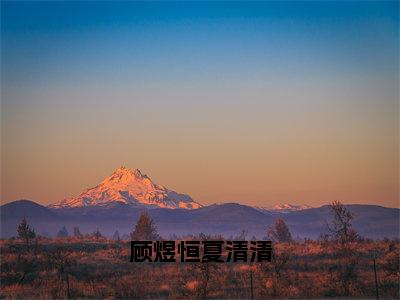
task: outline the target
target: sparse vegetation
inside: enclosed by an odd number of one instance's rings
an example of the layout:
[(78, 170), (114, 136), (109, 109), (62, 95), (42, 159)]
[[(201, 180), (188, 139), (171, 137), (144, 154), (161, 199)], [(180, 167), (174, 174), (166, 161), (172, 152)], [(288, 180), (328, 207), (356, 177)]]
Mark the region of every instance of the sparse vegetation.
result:
[(155, 240), (159, 238), (158, 234), (157, 229), (153, 220), (147, 212), (141, 214), (137, 223), (134, 229), (131, 234), (131, 239), (134, 240)]
[(59, 238), (65, 238), (69, 236), (68, 230), (67, 230), (65, 226), (64, 226), (58, 231), (57, 236)]
[(328, 224), (328, 228), (329, 232), (328, 236), (334, 241), (338, 243), (342, 247), (348, 247), (349, 243), (353, 242), (358, 238), (358, 234), (352, 227), (352, 222), (354, 215), (339, 201), (333, 201), (330, 207), (333, 215), (333, 220), (332, 218), (331, 224)]
[(79, 227), (75, 226), (73, 230), (74, 230), (74, 237), (80, 238), (81, 236), (82, 238), (82, 235), (80, 231)]
[(25, 218), (23, 218), (17, 229), (17, 233), (19, 238), (25, 241), (26, 244), (29, 244), (30, 241), (36, 237), (36, 235), (34, 229), (30, 228), (30, 227)]
[[(201, 299), (235, 299), (294, 298), (352, 297), (359, 298), (374, 298), (378, 292), (380, 297), (399, 299), (399, 265), (400, 241), (386, 239), (378, 241), (360, 238), (352, 229), (351, 222), (353, 217), (336, 201), (332, 206), (333, 218), (328, 237), (317, 241), (307, 239), (302, 242), (293, 240), (286, 224), (279, 219), (269, 233), (275, 239), (272, 262), (254, 263), (130, 263), (130, 246), (128, 240), (120, 239), (118, 231), (114, 235), (114, 239), (106, 239), (98, 230), (91, 234), (77, 234), (78, 230), (74, 230), (74, 237), (63, 236), (53, 239), (42, 237), (33, 237), (29, 234), (30, 230), (25, 219), (18, 227), (18, 235), (21, 239), (1, 240), (1, 271), (0, 275), (1, 287), (0, 298), (94, 298)], [(154, 240), (159, 238), (154, 222), (147, 214), (142, 214), (131, 235), (131, 239)], [(199, 236), (175, 237), (173, 239), (220, 240), (224, 237), (200, 234)], [(26, 243), (26, 236), (35, 241), (34, 243)], [(245, 237), (245, 230), (238, 237)]]
[(288, 227), (287, 226), (283, 219), (277, 219), (274, 226), (268, 230), (267, 236), (272, 240), (276, 242), (290, 242), (292, 241), (292, 237)]
[(92, 237), (69, 237), (60, 239), (37, 238), (35, 243), (28, 245), (18, 240), (1, 240), (1, 297), (10, 298), (127, 298), (158, 298), (189, 299), (208, 298), (249, 299), (251, 291), (250, 275), (253, 279), (253, 293), (255, 299), (276, 298), (297, 298), (348, 297), (369, 298), (375, 297), (375, 289), (373, 263), (371, 252), (377, 253), (376, 263), (380, 297), (399, 299), (399, 271), (398, 261), (400, 246), (398, 241), (391, 240), (379, 241), (362, 240), (355, 242), (356, 256), (359, 262), (351, 268), (351, 280), (346, 288), (341, 279), (345, 274), (337, 255), (337, 243), (331, 241), (327, 243), (308, 240), (302, 243), (274, 243), (274, 259), (272, 263), (256, 263), (250, 266), (243, 263), (222, 264), (204, 263), (197, 264), (185, 263), (129, 263), (130, 254), (129, 243), (106, 240), (97, 241)]
[(113, 240), (118, 241), (120, 241), (121, 240), (118, 230), (113, 234)]

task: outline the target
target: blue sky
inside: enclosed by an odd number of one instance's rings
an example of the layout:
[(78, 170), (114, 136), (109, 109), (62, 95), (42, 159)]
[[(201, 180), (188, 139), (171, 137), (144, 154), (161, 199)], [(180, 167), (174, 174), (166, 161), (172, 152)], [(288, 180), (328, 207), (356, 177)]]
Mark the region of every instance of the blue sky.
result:
[(232, 201), (259, 204), (282, 202), (318, 204), (339, 198), (345, 202), (365, 202), (397, 205), (398, 117), (398, 43), (399, 29), (398, 2), (184, 2), (2, 2), (1, 7), (2, 161), (3, 202), (20, 197), (31, 198), (46, 203), (74, 194), (104, 177), (119, 165), (141, 169), (157, 181), (189, 194), (202, 203)]
[[(352, 73), (374, 71), (389, 71), (394, 69), (393, 61), (396, 49), (395, 41), (398, 31), (398, 11), (396, 2), (308, 2), (204, 3), (82, 2), (25, 2), (3, 2), (2, 31), (5, 80), (35, 82), (45, 80), (84, 80), (125, 81), (126, 76), (157, 80), (176, 79), (208, 80), (209, 74), (243, 80), (243, 74), (249, 76), (266, 75), (275, 73), (294, 76), (302, 74), (306, 68), (311, 73), (337, 72)], [(39, 69), (41, 77), (35, 76)]]

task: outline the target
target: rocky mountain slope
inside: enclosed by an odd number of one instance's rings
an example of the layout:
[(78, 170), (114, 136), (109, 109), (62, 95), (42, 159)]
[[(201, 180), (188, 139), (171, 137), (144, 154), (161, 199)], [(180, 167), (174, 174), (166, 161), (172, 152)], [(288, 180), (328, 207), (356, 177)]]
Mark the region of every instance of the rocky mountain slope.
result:
[(178, 208), (187, 209), (195, 209), (201, 207), (201, 204), (197, 203), (188, 195), (178, 193), (163, 186), (156, 184), (147, 176), (142, 174), (138, 169), (133, 170), (123, 167), (119, 167), (109, 176), (96, 186), (88, 189), (76, 197), (68, 198), (56, 203), (49, 205), (49, 208), (67, 208), (108, 205), (113, 202), (117, 202), (134, 206), (144, 206), (174, 209)]

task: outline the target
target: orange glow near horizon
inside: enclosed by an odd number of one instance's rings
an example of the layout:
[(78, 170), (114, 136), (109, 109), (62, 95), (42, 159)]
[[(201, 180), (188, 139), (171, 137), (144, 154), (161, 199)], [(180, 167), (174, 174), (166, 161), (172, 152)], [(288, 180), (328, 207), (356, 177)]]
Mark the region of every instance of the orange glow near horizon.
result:
[[(220, 102), (215, 102), (212, 110), (202, 106), (200, 99), (203, 95), (199, 94), (175, 95), (183, 98), (191, 96), (200, 100), (189, 107), (182, 102), (181, 111), (187, 114), (183, 119), (178, 117), (165, 103), (156, 109), (143, 102), (141, 107), (129, 102), (114, 108), (120, 113), (113, 112), (110, 120), (103, 124), (97, 124), (96, 118), (103, 115), (109, 107), (106, 101), (97, 107), (80, 107), (83, 111), (74, 117), (71, 109), (63, 110), (63, 115), (54, 115), (50, 112), (59, 110), (56, 103), (45, 108), (49, 111), (26, 111), (22, 120), (15, 114), (6, 114), (3, 119), (2, 170), (2, 203), (23, 199), (29, 199), (44, 204), (50, 204), (71, 196), (76, 196), (84, 190), (97, 184), (121, 165), (131, 168), (138, 168), (155, 182), (181, 193), (189, 194), (195, 201), (204, 204), (232, 202), (261, 206), (267, 206), (279, 203), (305, 204), (317, 206), (337, 200), (347, 203), (362, 203), (398, 207), (398, 158), (395, 119), (386, 118), (392, 106), (380, 106), (378, 102), (369, 104), (375, 115), (362, 111), (349, 113), (345, 110), (346, 98), (339, 103), (326, 99), (324, 103), (315, 101), (312, 107), (301, 107), (292, 102), (290, 111), (286, 105), (300, 95), (295, 91), (287, 95), (286, 103), (272, 101), (270, 105), (256, 102), (260, 96), (255, 95), (253, 101), (243, 106), (246, 101), (242, 96), (224, 95), (232, 101), (230, 106)], [(97, 93), (90, 96), (102, 103), (102, 96)], [(369, 95), (359, 94), (361, 102)], [(161, 97), (161, 92), (155, 92), (154, 97)], [(68, 97), (74, 97), (68, 94), (59, 98)]]

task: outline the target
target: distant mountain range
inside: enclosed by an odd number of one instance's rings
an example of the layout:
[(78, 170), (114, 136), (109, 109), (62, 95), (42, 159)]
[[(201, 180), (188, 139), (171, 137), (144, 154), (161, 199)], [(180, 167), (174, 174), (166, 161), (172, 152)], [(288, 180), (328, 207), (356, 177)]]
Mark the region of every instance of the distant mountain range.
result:
[(264, 211), (271, 212), (278, 212), (285, 213), (289, 212), (298, 211), (306, 209), (312, 208), (312, 206), (306, 205), (301, 205), (283, 204), (276, 204), (276, 205), (268, 207), (261, 207), (257, 206), (253, 207), (261, 211), (266, 212)]
[[(195, 209), (176, 209), (139, 207), (119, 202), (113, 202), (98, 206), (87, 206), (67, 208), (49, 208), (28, 200), (19, 200), (0, 206), (1, 232), (1, 238), (15, 236), (18, 224), (24, 216), (40, 235), (54, 236), (62, 226), (66, 226), (71, 234), (74, 226), (79, 226), (82, 232), (89, 233), (97, 229), (107, 236), (112, 236), (117, 229), (121, 235), (131, 232), (141, 212), (147, 210), (154, 220), (161, 235), (166, 238), (172, 235), (180, 235), (204, 233), (209, 234), (220, 234), (226, 237), (234, 237), (244, 230), (248, 233), (248, 237), (263, 238), (266, 234), (267, 228), (273, 224), (278, 217), (284, 219), (294, 237), (306, 238), (316, 238), (321, 234), (327, 232), (326, 224), (331, 218), (330, 209), (328, 205), (296, 211), (286, 212), (260, 210), (249, 206), (233, 203), (205, 206)], [(354, 228), (363, 236), (372, 238), (399, 237), (399, 209), (389, 208), (373, 205), (346, 205), (349, 210), (354, 213)]]
[[(1, 238), (7, 238), (16, 235), (16, 227), (24, 216), (40, 235), (54, 236), (63, 225), (72, 233), (74, 226), (79, 226), (82, 233), (90, 233), (97, 229), (107, 236), (112, 236), (117, 229), (121, 235), (131, 232), (140, 215), (144, 211), (148, 211), (153, 218), (161, 235), (166, 238), (172, 235), (182, 235), (203, 233), (208, 234), (220, 234), (226, 237), (235, 237), (244, 230), (251, 237), (263, 238), (266, 234), (268, 227), (272, 225), (276, 219), (281, 218), (285, 220), (294, 237), (305, 238), (316, 238), (327, 231), (327, 224), (332, 216), (328, 205), (315, 208), (305, 205), (297, 205), (283, 204), (270, 207), (254, 207), (233, 203), (216, 204), (207, 206), (203, 206), (193, 200), (190, 196), (178, 193), (156, 184), (148, 177), (139, 171), (120, 167), (98, 185), (85, 191), (76, 197), (68, 198), (46, 207), (29, 200), (19, 200), (0, 206), (1, 232)], [(399, 237), (399, 224), (400, 210), (396, 208), (388, 208), (375, 205), (345, 205), (354, 215), (354, 228), (363, 236), (372, 238)]]

